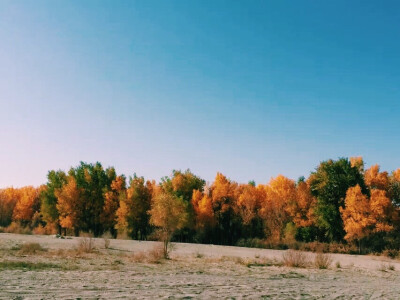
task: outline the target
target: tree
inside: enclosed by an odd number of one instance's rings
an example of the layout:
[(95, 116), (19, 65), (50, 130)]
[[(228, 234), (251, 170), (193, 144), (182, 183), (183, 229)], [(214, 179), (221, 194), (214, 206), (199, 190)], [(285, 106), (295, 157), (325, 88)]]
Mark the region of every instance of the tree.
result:
[(237, 195), (234, 197), (237, 199), (237, 203), (236, 208), (241, 218), (242, 228), (243, 234), (246, 238), (263, 237), (264, 235), (264, 227), (262, 218), (260, 218), (259, 212), (263, 199), (263, 195), (262, 188), (255, 186), (255, 182), (250, 182), (247, 184), (243, 184), (238, 186), (237, 191)]
[(116, 236), (115, 227), (117, 222), (116, 219), (116, 213), (119, 207), (120, 199), (122, 195), (126, 192), (126, 179), (124, 175), (118, 176), (112, 181), (111, 186), (111, 190), (107, 191), (104, 195), (105, 199), (103, 209), (101, 216), (101, 220), (103, 227), (105, 231), (110, 231), (113, 236)]
[(79, 166), (70, 170), (69, 175), (75, 178), (77, 187), (80, 191), (81, 212), (79, 222), (79, 226), (74, 227), (79, 231), (91, 232), (96, 236), (101, 235), (104, 231), (104, 227), (101, 219), (104, 207), (106, 193), (111, 190), (111, 184), (116, 178), (116, 173), (114, 168), (107, 168), (105, 171), (99, 162), (92, 164), (81, 162)]
[(20, 196), (19, 190), (11, 187), (10, 188), (2, 189), (0, 191), (0, 226), (6, 227), (6, 226), (10, 225), (13, 219), (13, 212), (16, 205)]
[(371, 191), (370, 201), (371, 213), (374, 220), (374, 232), (389, 232), (393, 230), (396, 222), (398, 222), (399, 218), (398, 209), (397, 211), (388, 197), (386, 191), (376, 189)]
[(345, 202), (345, 208), (341, 207), (339, 208), (344, 224), (344, 228), (346, 232), (345, 239), (349, 241), (353, 241), (355, 240), (359, 242), (360, 252), (361, 254), (361, 240), (366, 237), (372, 232), (375, 221), (372, 214), (368, 196), (362, 193), (361, 187), (358, 184), (354, 187), (350, 187), (346, 193)]
[(39, 211), (40, 207), (40, 198), (39, 198), (41, 190), (43, 190), (43, 187), (38, 188), (38, 189), (31, 186), (27, 186), (20, 189), (19, 190), (20, 195), (14, 209), (13, 214), (13, 218), (15, 221), (19, 221), (22, 225), (26, 226), (31, 222), (35, 212)]
[(312, 195), (317, 198), (316, 212), (317, 220), (317, 225), (324, 233), (326, 241), (341, 241), (345, 234), (343, 223), (339, 209), (341, 207), (343, 208), (347, 190), (351, 187), (359, 185), (364, 195), (368, 193), (367, 192), (362, 174), (357, 166), (352, 166), (348, 159), (341, 158), (336, 161), (330, 160), (321, 162), (316, 171), (311, 174), (309, 181)]
[(46, 185), (47, 188), (42, 192), (40, 196), (41, 200), (41, 210), (43, 217), (44, 221), (49, 224), (55, 224), (58, 229), (58, 233), (61, 234), (61, 227), (59, 221), (59, 213), (57, 207), (57, 198), (55, 194), (55, 190), (62, 188), (63, 185), (67, 183), (67, 176), (64, 171), (59, 170), (57, 171), (51, 170), (53, 171), (49, 171), (47, 175), (48, 181)]
[(394, 205), (397, 207), (400, 207), (400, 168), (394, 171), (393, 171), (389, 178), (389, 182), (388, 193), (389, 197)]
[(280, 241), (282, 237), (284, 228), (289, 221), (289, 216), (288, 209), (289, 205), (295, 201), (296, 197), (296, 187), (294, 181), (279, 174), (277, 177), (270, 180), (269, 184), (264, 187), (265, 191), (265, 198), (261, 205), (260, 214), (265, 222), (267, 235), (274, 241)]
[(215, 234), (214, 238), (216, 243), (227, 244), (234, 244), (239, 238), (241, 234), (240, 230), (241, 228), (241, 223), (240, 216), (237, 214), (238, 210), (236, 206), (236, 193), (237, 183), (233, 182), (228, 179), (222, 173), (217, 173), (216, 177), (211, 187), (211, 193), (212, 205), (216, 221)]
[(389, 181), (388, 174), (385, 170), (385, 172), (379, 172), (380, 168), (378, 164), (371, 166), (367, 171), (366, 169), (365, 173), (364, 177), (366, 185), (371, 189), (389, 190), (388, 189), (389, 185)]
[(57, 202), (56, 206), (59, 213), (59, 221), (62, 228), (69, 229), (75, 229), (75, 235), (77, 235), (81, 225), (82, 216), (84, 203), (81, 200), (82, 189), (78, 187), (75, 177), (71, 176), (67, 176), (67, 183), (60, 188), (55, 190), (55, 195), (57, 198)]
[(135, 176), (130, 179), (130, 185), (126, 193), (122, 194), (120, 198), (120, 206), (116, 212), (117, 218), (116, 228), (121, 232), (125, 232), (134, 239), (144, 239), (150, 230), (149, 225), (149, 216), (148, 212), (151, 208), (152, 188), (152, 184), (149, 182), (145, 182), (144, 178)]
[(193, 191), (196, 190), (202, 191), (206, 181), (195, 175), (188, 169), (183, 172), (179, 170), (173, 170), (171, 178), (167, 177), (162, 178), (161, 187), (164, 191), (168, 193), (172, 193), (178, 197), (181, 197), (185, 203), (187, 208), (188, 218), (187, 225), (176, 233), (175, 237), (182, 241), (187, 242), (192, 241), (194, 234), (195, 218), (195, 214), (194, 209), (192, 205), (192, 199)]
[(188, 216), (185, 203), (182, 198), (176, 196), (172, 194), (163, 192), (157, 194), (154, 198), (152, 202), (151, 208), (149, 212), (150, 216), (150, 223), (155, 226), (160, 228), (160, 237), (163, 243), (164, 258), (168, 258), (169, 254), (169, 244), (173, 235), (177, 230), (182, 229), (186, 225)]

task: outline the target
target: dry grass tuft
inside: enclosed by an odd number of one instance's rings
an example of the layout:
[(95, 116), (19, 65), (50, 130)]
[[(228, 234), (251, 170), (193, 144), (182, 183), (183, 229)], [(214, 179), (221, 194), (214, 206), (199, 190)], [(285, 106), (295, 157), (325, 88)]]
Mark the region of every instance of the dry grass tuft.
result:
[(157, 264), (161, 263), (164, 259), (164, 254), (163, 245), (162, 244), (158, 245), (157, 245), (147, 253), (142, 251), (140, 252), (135, 253), (131, 256), (131, 260), (138, 263), (150, 263)]
[(324, 253), (323, 253), (320, 252), (315, 255), (315, 259), (314, 261), (315, 267), (319, 268), (320, 269), (328, 269), (332, 263), (332, 259), (331, 255)]
[(91, 253), (95, 250), (95, 245), (94, 240), (91, 234), (83, 234), (82, 237), (79, 238), (78, 243), (78, 249), (77, 247), (78, 252)]
[(284, 265), (288, 267), (305, 268), (309, 263), (309, 258), (307, 254), (303, 252), (299, 251), (291, 250), (287, 250), (282, 256), (282, 260)]
[(111, 244), (110, 238), (111, 240), (112, 236), (110, 232), (107, 232), (102, 235), (102, 236), (104, 244), (104, 248), (107, 249), (110, 247), (110, 242)]
[(23, 254), (35, 254), (39, 252), (43, 252), (47, 250), (46, 249), (42, 247), (39, 243), (26, 243), (22, 245), (21, 244), (19, 251)]

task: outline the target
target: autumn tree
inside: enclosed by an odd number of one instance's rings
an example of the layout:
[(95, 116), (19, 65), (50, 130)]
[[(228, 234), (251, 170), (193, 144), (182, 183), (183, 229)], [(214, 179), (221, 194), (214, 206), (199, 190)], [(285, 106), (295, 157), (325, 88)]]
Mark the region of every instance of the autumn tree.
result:
[(373, 189), (388, 190), (389, 184), (389, 179), (388, 174), (385, 170), (385, 172), (380, 172), (380, 168), (377, 164), (370, 167), (370, 168), (366, 170), (364, 175), (365, 183), (370, 189)]
[(41, 200), (41, 212), (43, 216), (43, 220), (48, 224), (53, 224), (57, 227), (59, 235), (61, 233), (61, 226), (59, 222), (59, 212), (57, 208), (57, 198), (55, 194), (55, 190), (62, 188), (63, 185), (67, 183), (67, 176), (64, 171), (59, 170), (57, 171), (51, 170), (53, 171), (49, 171), (47, 176), (48, 180), (46, 185), (46, 189), (42, 192), (40, 196)]
[(173, 170), (171, 177), (164, 177), (161, 183), (161, 187), (165, 192), (170, 193), (182, 198), (186, 205), (187, 209), (188, 216), (188, 220), (186, 226), (177, 232), (175, 236), (181, 241), (187, 242), (191, 241), (195, 233), (194, 231), (195, 221), (195, 215), (194, 209), (192, 205), (192, 199), (193, 191), (196, 190), (203, 191), (203, 186), (205, 185), (205, 181), (199, 177), (195, 175), (188, 169), (183, 172), (179, 170)]
[(400, 206), (400, 168), (394, 171), (393, 171), (389, 178), (389, 184), (388, 191), (388, 195), (394, 205), (399, 208)]
[(111, 184), (116, 178), (116, 173), (114, 168), (110, 168), (104, 169), (100, 163), (90, 164), (82, 162), (79, 166), (70, 170), (69, 175), (75, 178), (77, 187), (80, 191), (80, 201), (82, 210), (81, 213), (81, 217), (79, 221), (79, 226), (74, 227), (86, 232), (91, 232), (96, 236), (101, 235), (104, 231), (104, 227), (101, 219), (103, 212), (105, 200), (105, 194), (111, 190)]
[(20, 194), (17, 202), (14, 208), (13, 215), (13, 220), (18, 221), (24, 226), (28, 225), (32, 220), (35, 212), (39, 211), (40, 207), (40, 193), (43, 187), (39, 188), (35, 188), (31, 186), (27, 186), (19, 189)]
[(237, 183), (231, 181), (222, 174), (221, 173), (217, 173), (216, 177), (211, 187), (211, 193), (212, 205), (216, 222), (214, 238), (216, 243), (227, 244), (233, 244), (241, 237), (241, 222), (240, 217), (237, 212), (236, 203), (237, 205), (236, 193)]
[(75, 177), (71, 176), (67, 176), (67, 183), (62, 186), (62, 187), (55, 190), (55, 195), (57, 198), (57, 202), (56, 207), (58, 211), (59, 217), (59, 222), (62, 228), (69, 229), (74, 229), (75, 235), (78, 235), (79, 231), (81, 227), (82, 217), (83, 212), (85, 203), (81, 202), (82, 196), (82, 189), (78, 187)]
[(117, 219), (116, 228), (120, 233), (124, 232), (131, 237), (135, 239), (144, 239), (150, 231), (149, 220), (150, 217), (148, 213), (151, 207), (152, 189), (152, 184), (149, 182), (145, 182), (144, 178), (134, 175), (130, 180), (130, 185), (126, 192), (120, 196), (120, 205), (116, 213)]
[(324, 233), (326, 241), (341, 241), (345, 234), (343, 223), (339, 209), (340, 207), (344, 208), (346, 193), (349, 188), (358, 185), (360, 186), (363, 193), (367, 193), (362, 173), (357, 166), (352, 166), (349, 160), (344, 158), (335, 161), (331, 160), (321, 162), (317, 169), (310, 176), (309, 181), (312, 195), (317, 198), (316, 210), (315, 211), (317, 218), (317, 225)]
[(195, 219), (194, 217), (197, 238), (204, 242), (210, 242), (210, 238), (211, 232), (216, 223), (214, 216), (214, 213), (212, 204), (212, 200), (208, 193), (204, 193), (198, 190), (193, 191), (192, 199), (191, 203), (194, 210)]
[(396, 210), (388, 196), (386, 191), (376, 189), (371, 191), (370, 201), (371, 213), (374, 220), (374, 232), (389, 232), (393, 230), (395, 225), (399, 219), (399, 212), (400, 211)]
[(361, 240), (367, 236), (372, 232), (374, 223), (375, 221), (372, 214), (370, 204), (367, 195), (363, 194), (360, 186), (356, 185), (355, 187), (350, 187), (346, 193), (345, 202), (345, 206), (339, 208), (343, 221), (346, 234), (344, 238), (349, 241), (358, 241), (359, 243), (360, 253), (361, 251)]
[(117, 236), (116, 235), (115, 227), (117, 222), (116, 213), (119, 207), (120, 200), (124, 195), (126, 191), (126, 180), (125, 176), (121, 175), (116, 177), (111, 184), (111, 189), (104, 193), (104, 203), (103, 210), (101, 216), (101, 220), (103, 227), (105, 231), (109, 231), (113, 236)]
[(280, 241), (282, 237), (284, 229), (289, 220), (289, 204), (293, 203), (296, 199), (296, 187), (294, 181), (283, 176), (280, 175), (270, 180), (269, 184), (264, 187), (265, 191), (265, 197), (261, 205), (260, 214), (262, 217), (266, 226), (266, 232), (269, 238), (274, 241)]
[(263, 192), (261, 187), (256, 187), (254, 182), (250, 182), (247, 184), (240, 184), (236, 190), (236, 196), (237, 202), (236, 206), (237, 212), (241, 219), (242, 229), (242, 236), (246, 238), (252, 238), (256, 237), (260, 238), (264, 236), (264, 226), (263, 221), (259, 214), (259, 210), (260, 210), (263, 199)]
[(149, 212), (150, 216), (150, 223), (160, 229), (160, 237), (163, 243), (164, 258), (168, 258), (169, 254), (169, 246), (171, 239), (173, 235), (177, 230), (182, 229), (186, 225), (188, 216), (187, 211), (186, 205), (182, 198), (170, 193), (162, 192), (156, 195), (152, 201), (151, 208)]
[(13, 212), (16, 205), (20, 197), (20, 193), (19, 193), (18, 189), (16, 189), (11, 187), (9, 188), (1, 189), (0, 192), (0, 226), (6, 227), (6, 226), (10, 225), (13, 219)]

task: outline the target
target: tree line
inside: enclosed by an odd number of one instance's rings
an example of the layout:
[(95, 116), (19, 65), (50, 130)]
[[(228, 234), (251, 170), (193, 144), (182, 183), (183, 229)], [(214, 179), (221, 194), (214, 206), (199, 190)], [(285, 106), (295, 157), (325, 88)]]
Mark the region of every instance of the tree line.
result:
[(388, 247), (398, 248), (400, 244), (400, 168), (389, 174), (375, 165), (365, 170), (362, 157), (322, 161), (308, 178), (301, 177), (296, 181), (281, 175), (271, 179), (267, 184), (241, 183), (234, 182), (219, 172), (211, 184), (189, 171), (173, 171), (171, 175), (163, 178), (158, 182), (134, 175), (128, 179), (123, 175), (118, 175), (113, 167), (105, 169), (100, 163), (90, 164), (82, 162), (68, 171), (52, 170), (48, 172), (47, 183), (39, 187), (5, 188), (0, 190), (0, 226), (4, 228), (15, 226), (25, 227), (40, 233), (78, 234), (82, 232), (91, 232), (97, 237), (108, 231), (115, 237), (119, 235), (141, 240), (152, 239), (161, 234), (164, 238), (184, 242), (191, 242), (236, 245), (238, 241), (257, 238), (276, 243), (292, 241), (310, 242), (315, 241), (330, 243), (334, 242), (355, 243), (360, 246), (365, 245), (376, 251), (381, 251)]

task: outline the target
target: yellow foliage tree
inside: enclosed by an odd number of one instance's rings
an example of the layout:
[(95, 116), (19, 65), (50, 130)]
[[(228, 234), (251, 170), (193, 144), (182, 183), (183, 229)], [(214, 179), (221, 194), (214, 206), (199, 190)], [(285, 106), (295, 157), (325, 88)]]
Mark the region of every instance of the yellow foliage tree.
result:
[(296, 227), (308, 227), (314, 225), (316, 220), (315, 215), (316, 198), (312, 196), (309, 185), (306, 182), (302, 181), (297, 184), (296, 189), (296, 196), (294, 200), (288, 204), (287, 210), (292, 220)]
[(380, 168), (377, 164), (372, 166), (367, 170), (366, 169), (365, 174), (364, 176), (366, 185), (372, 189), (388, 190), (389, 183), (389, 179), (388, 174), (385, 170), (385, 172), (379, 172)]
[(39, 210), (40, 205), (40, 201), (39, 196), (40, 196), (40, 192), (43, 188), (38, 189), (31, 186), (27, 186), (19, 189), (19, 197), (13, 212), (13, 218), (15, 221), (19, 221), (25, 225), (27, 225), (32, 219), (35, 212)]
[(160, 238), (164, 245), (163, 250), (164, 254), (164, 258), (168, 258), (169, 254), (169, 246), (171, 239), (173, 235), (177, 230), (182, 229), (186, 225), (188, 217), (187, 214), (186, 206), (182, 198), (176, 197), (175, 195), (168, 193), (162, 192), (159, 193), (153, 198), (151, 208), (149, 212), (150, 216), (150, 223), (157, 227), (159, 227), (160, 231)]
[(196, 229), (203, 229), (206, 227), (211, 227), (215, 224), (214, 213), (212, 206), (212, 199), (207, 195), (198, 190), (194, 190), (192, 197), (192, 204), (195, 214), (195, 224)]
[(55, 194), (58, 200), (56, 206), (59, 212), (59, 217), (60, 225), (64, 228), (70, 229), (74, 228), (76, 232), (79, 230), (79, 222), (83, 210), (81, 201), (81, 190), (77, 186), (77, 182), (73, 176), (69, 176), (65, 185), (61, 189), (56, 189)]
[(372, 232), (374, 221), (371, 211), (370, 204), (367, 196), (363, 194), (359, 185), (355, 185), (357, 186), (349, 188), (346, 194), (345, 203), (345, 207), (344, 209), (340, 207), (340, 211), (344, 224), (344, 228), (346, 232), (345, 239), (349, 241), (357, 240), (358, 241), (365, 237)]
[(296, 186), (294, 181), (282, 175), (280, 175), (275, 178), (272, 178), (267, 186), (264, 186), (265, 192), (265, 197), (261, 205), (260, 214), (265, 223), (267, 233), (273, 241), (281, 241), (283, 230), (286, 224), (289, 220), (288, 208), (290, 204), (296, 201)]

